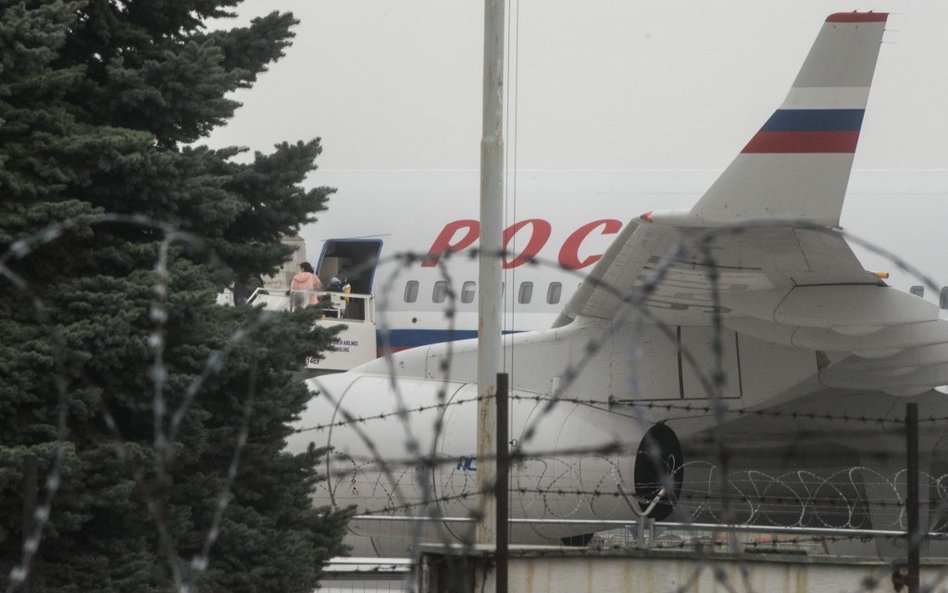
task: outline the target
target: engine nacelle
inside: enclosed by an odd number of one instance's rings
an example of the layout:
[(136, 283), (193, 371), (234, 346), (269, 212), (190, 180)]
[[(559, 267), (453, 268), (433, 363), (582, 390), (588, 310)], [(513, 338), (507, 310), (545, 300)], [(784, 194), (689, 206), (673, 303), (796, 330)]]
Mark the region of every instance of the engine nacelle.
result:
[[(543, 508), (537, 510), (535, 501), (524, 498), (518, 501), (515, 492), (511, 507), (512, 513), (519, 510), (523, 516), (570, 519), (631, 520), (648, 517), (660, 520), (670, 516), (682, 488), (683, 450), (674, 431), (668, 426), (624, 407), (558, 401), (551, 410), (546, 399), (532, 400), (524, 394), (519, 394), (533, 409), (521, 411), (522, 423), (514, 422), (512, 434), (524, 433), (535, 423), (535, 437), (523, 446), (526, 461), (512, 468), (510, 480), (512, 490), (528, 493), (543, 500)], [(517, 418), (516, 402), (511, 417)], [(517, 501), (524, 505), (517, 510), (514, 505)]]
[[(472, 517), (477, 511), (476, 385), (420, 379), (398, 379), (396, 391), (389, 377), (344, 374), (321, 377), (310, 384), (318, 391), (298, 425), (301, 431), (288, 439), (289, 451), (303, 451), (310, 443), (334, 450), (325, 460), (327, 480), (320, 483), (313, 502), (341, 507), (356, 506), (359, 515)], [(652, 419), (635, 416), (626, 408), (561, 401), (551, 407), (548, 396), (516, 391), (511, 399), (512, 450), (517, 454), (510, 472), (510, 508), (512, 518), (533, 519), (536, 523), (512, 525), (512, 543), (559, 543), (564, 538), (602, 529), (593, 525), (565, 524), (560, 520), (635, 520), (645, 515), (659, 520), (670, 515), (682, 485), (682, 450), (673, 429)], [(419, 536), (410, 523), (371, 521), (352, 522), (350, 529), (358, 535), (402, 537)], [(471, 523), (443, 522), (434, 530), (458, 540), (470, 540), (473, 527)]]

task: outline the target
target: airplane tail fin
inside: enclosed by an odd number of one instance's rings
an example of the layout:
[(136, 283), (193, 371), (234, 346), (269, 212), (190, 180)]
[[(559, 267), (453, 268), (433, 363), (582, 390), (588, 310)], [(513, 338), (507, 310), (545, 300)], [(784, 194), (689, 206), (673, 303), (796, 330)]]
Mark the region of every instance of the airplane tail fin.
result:
[(887, 13), (853, 13), (834, 13), (827, 18), (785, 100), (692, 209), (691, 215), (713, 225), (752, 220), (795, 220), (830, 226), (838, 225), (841, 210), (886, 20)]

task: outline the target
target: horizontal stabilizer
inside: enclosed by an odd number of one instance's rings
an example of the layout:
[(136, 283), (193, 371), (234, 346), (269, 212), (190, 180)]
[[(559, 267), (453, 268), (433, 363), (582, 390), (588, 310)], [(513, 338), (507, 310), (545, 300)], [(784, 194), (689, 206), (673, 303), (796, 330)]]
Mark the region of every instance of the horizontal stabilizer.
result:
[(789, 290), (755, 291), (722, 294), (727, 305), (748, 316), (775, 322), (782, 325), (797, 327), (828, 328), (845, 335), (858, 335), (872, 333), (885, 327), (920, 323), (937, 320), (938, 308), (933, 304), (896, 289), (865, 284), (851, 285), (796, 286)]

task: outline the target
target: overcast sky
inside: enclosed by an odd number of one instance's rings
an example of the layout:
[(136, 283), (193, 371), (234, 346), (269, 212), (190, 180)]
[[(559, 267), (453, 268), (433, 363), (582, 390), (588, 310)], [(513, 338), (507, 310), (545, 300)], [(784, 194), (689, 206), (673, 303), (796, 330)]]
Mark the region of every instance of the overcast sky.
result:
[[(633, 1), (627, 0), (521, 0), (510, 5), (520, 16), (513, 22), (516, 76), (511, 79), (511, 114), (517, 128), (508, 135), (520, 168), (723, 169), (782, 100), (827, 13), (861, 9), (891, 12), (857, 155), (855, 168), (948, 168), (948, 143), (948, 2), (941, 0), (862, 1), (859, 5), (821, 0)], [(242, 21), (275, 9), (292, 11), (301, 21), (293, 47), (251, 90), (236, 95), (244, 105), (231, 124), (214, 135), (211, 144), (236, 144), (267, 151), (275, 141), (320, 136), (325, 149), (319, 166), (330, 169), (470, 169), (478, 167), (481, 112), (483, 2), (469, 0), (246, 0), (240, 11)]]
[[(583, 0), (513, 0), (511, 64), (508, 145), (518, 169), (702, 169), (709, 180), (722, 171), (782, 101), (827, 14), (855, 9), (891, 12), (855, 159), (855, 169), (948, 169), (948, 3), (944, 0), (863, 0), (858, 4), (810, 0)], [(416, 187), (389, 200), (367, 198), (373, 177), (350, 172), (364, 170), (476, 169), (480, 162), (483, 1), (475, 0), (246, 0), (234, 25), (277, 9), (292, 11), (300, 21), (292, 48), (252, 89), (235, 95), (244, 104), (230, 124), (213, 135), (211, 146), (237, 145), (268, 152), (276, 142), (321, 137), (324, 149), (309, 183), (339, 188), (317, 226), (304, 229), (311, 259), (317, 256), (325, 237), (391, 233), (391, 228), (368, 228), (364, 209), (391, 200), (401, 203), (419, 194)], [(901, 255), (947, 284), (943, 254), (948, 248), (948, 170), (938, 175), (899, 175), (908, 185), (847, 200), (842, 221), (845, 228)], [(476, 181), (465, 194), (449, 195), (476, 216)], [(892, 269), (890, 262), (855, 248), (869, 269)], [(851, 191), (876, 191), (857, 175)], [(427, 174), (430, 189), (446, 194), (437, 181), (446, 177)], [(904, 288), (918, 281), (903, 274), (892, 282)], [(615, 217), (638, 215), (638, 203)], [(649, 203), (640, 210), (664, 207)]]

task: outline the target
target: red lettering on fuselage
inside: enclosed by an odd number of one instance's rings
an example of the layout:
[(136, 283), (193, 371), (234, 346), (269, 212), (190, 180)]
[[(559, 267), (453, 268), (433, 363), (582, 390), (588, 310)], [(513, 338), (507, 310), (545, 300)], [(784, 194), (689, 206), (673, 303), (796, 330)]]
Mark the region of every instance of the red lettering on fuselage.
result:
[[(429, 250), (426, 258), (421, 267), (432, 267), (436, 265), (442, 255), (446, 252), (457, 252), (470, 246), (478, 239), (480, 228), (479, 221), (470, 219), (463, 219), (448, 223), (441, 231)], [(455, 238), (458, 232), (465, 231), (461, 238)]]
[(517, 267), (535, 258), (551, 236), (552, 227), (548, 221), (540, 219), (528, 219), (514, 224), (506, 229), (503, 234), (503, 240), (504, 250), (508, 252), (511, 241), (520, 229), (530, 224), (532, 230), (529, 241), (523, 251), (511, 261), (504, 257), (502, 267), (508, 269)]
[(579, 249), (584, 240), (590, 235), (592, 231), (600, 226), (604, 227), (600, 234), (605, 235), (617, 234), (622, 227), (622, 223), (618, 220), (612, 219), (602, 219), (585, 224), (575, 231), (567, 238), (559, 252), (558, 261), (561, 267), (568, 269), (581, 269), (591, 265), (601, 259), (601, 254), (590, 255), (579, 261)]
[[(557, 261), (563, 268), (578, 270), (592, 265), (603, 256), (599, 253), (588, 254), (580, 260), (580, 254), (583, 244), (599, 228), (598, 234), (604, 236), (618, 233), (622, 227), (622, 222), (615, 219), (601, 219), (584, 224), (570, 234), (559, 249)], [(552, 225), (544, 219), (533, 218), (517, 222), (503, 231), (504, 250), (509, 250), (511, 243), (516, 235), (528, 227), (530, 233), (524, 248), (511, 259), (504, 257), (503, 268), (508, 269), (518, 267), (536, 258), (550, 239), (552, 232)], [(480, 226), (478, 220), (464, 219), (450, 222), (446, 224), (431, 246), (421, 267), (434, 267), (444, 253), (455, 252), (468, 248), (479, 238)]]

